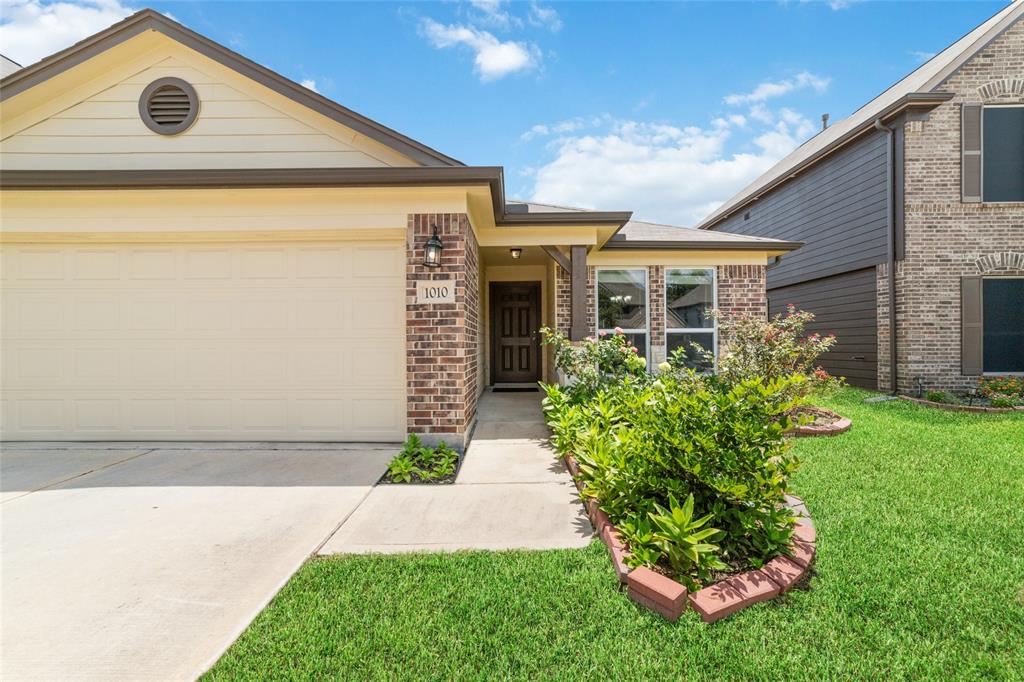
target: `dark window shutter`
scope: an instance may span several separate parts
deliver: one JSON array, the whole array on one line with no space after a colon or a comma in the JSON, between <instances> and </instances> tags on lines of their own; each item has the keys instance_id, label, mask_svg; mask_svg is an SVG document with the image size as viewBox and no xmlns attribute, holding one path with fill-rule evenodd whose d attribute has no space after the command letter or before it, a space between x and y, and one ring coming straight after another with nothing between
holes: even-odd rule
<instances>
[{"instance_id":1,"label":"dark window shutter","mask_svg":"<svg viewBox=\"0 0 1024 682\"><path fill-rule=\"evenodd\" d=\"M982 130L982 106L963 104L962 109L962 164L961 168L962 188L962 201L975 203L982 201L982 144L981 140Z\"/></svg>"},{"instance_id":2,"label":"dark window shutter","mask_svg":"<svg viewBox=\"0 0 1024 682\"><path fill-rule=\"evenodd\" d=\"M962 324L961 345L961 359L962 375L980 375L983 370L982 362L983 354L982 350L983 336L982 301L982 278L978 276L961 277L961 320Z\"/></svg>"}]
</instances>

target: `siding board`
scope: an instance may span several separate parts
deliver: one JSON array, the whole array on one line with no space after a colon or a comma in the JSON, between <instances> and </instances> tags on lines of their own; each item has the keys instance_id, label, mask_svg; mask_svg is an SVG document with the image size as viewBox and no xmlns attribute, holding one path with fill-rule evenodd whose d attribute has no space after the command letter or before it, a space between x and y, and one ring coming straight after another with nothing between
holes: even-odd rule
<instances>
[{"instance_id":1,"label":"siding board","mask_svg":"<svg viewBox=\"0 0 1024 682\"><path fill-rule=\"evenodd\" d=\"M823 334L835 333L838 342L833 350L821 356L820 363L830 373L846 377L849 384L872 389L877 388L877 308L874 267L831 277L773 289L768 292L770 315L784 313L788 304L794 304L798 309L813 312L817 317L808 327L808 331Z\"/></svg>"},{"instance_id":2,"label":"siding board","mask_svg":"<svg viewBox=\"0 0 1024 682\"><path fill-rule=\"evenodd\" d=\"M886 205L885 136L880 133L869 135L838 152L718 225L716 229L727 232L805 242L804 246L781 259L780 263L768 270L768 286L770 290L848 272L861 270L884 262L886 255ZM749 213L750 218L744 221L744 213Z\"/></svg>"}]
</instances>

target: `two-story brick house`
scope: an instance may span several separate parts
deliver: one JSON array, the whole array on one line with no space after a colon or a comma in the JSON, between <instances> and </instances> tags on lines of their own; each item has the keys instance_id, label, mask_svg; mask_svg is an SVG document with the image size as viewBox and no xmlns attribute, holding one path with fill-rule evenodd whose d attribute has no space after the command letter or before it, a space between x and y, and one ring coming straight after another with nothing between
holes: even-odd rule
<instances>
[{"instance_id":1,"label":"two-story brick house","mask_svg":"<svg viewBox=\"0 0 1024 682\"><path fill-rule=\"evenodd\" d=\"M790 303L817 313L816 329L835 332L840 341L822 364L862 387L894 389L890 376L894 365L898 390L970 389L982 375L1024 373L1024 20L1024 3L1015 1L847 118L819 133L714 212L698 227L805 242L804 246L768 270L769 306L774 314ZM895 292L896 309L889 308L890 292ZM890 343L889 329L895 324L895 344Z\"/></svg>"}]
</instances>

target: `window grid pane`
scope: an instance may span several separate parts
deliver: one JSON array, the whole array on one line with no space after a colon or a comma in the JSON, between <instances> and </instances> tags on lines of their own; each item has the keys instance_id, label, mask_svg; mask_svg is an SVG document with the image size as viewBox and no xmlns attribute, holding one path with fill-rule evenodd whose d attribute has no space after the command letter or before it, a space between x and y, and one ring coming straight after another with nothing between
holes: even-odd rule
<instances>
[{"instance_id":1,"label":"window grid pane","mask_svg":"<svg viewBox=\"0 0 1024 682\"><path fill-rule=\"evenodd\" d=\"M666 292L666 330L701 329L714 329L714 321L705 315L714 307L714 278L713 271L709 269L693 269L671 268L665 272Z\"/></svg>"},{"instance_id":2,"label":"window grid pane","mask_svg":"<svg viewBox=\"0 0 1024 682\"><path fill-rule=\"evenodd\" d=\"M598 328L604 330L616 328L647 331L646 270L628 270L597 270Z\"/></svg>"},{"instance_id":3,"label":"window grid pane","mask_svg":"<svg viewBox=\"0 0 1024 682\"><path fill-rule=\"evenodd\" d=\"M987 373L1014 372L1024 372L1024 278L984 278L983 283L983 371Z\"/></svg>"},{"instance_id":4,"label":"window grid pane","mask_svg":"<svg viewBox=\"0 0 1024 682\"><path fill-rule=\"evenodd\" d=\"M703 357L691 346L694 342L703 348L714 350L714 332L667 332L666 337L666 346L667 356L671 357L677 349L682 348L686 356L684 363L686 367L690 367L695 369L708 370L712 369L712 365L704 361Z\"/></svg>"}]
</instances>

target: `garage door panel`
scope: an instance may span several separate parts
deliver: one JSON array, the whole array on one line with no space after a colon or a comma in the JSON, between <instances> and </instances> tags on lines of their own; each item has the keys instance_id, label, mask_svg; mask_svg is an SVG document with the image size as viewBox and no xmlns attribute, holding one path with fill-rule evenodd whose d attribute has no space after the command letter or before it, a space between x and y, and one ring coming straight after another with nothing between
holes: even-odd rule
<instances>
[{"instance_id":1,"label":"garage door panel","mask_svg":"<svg viewBox=\"0 0 1024 682\"><path fill-rule=\"evenodd\" d=\"M3 322L4 437L46 439L163 439L398 440L405 432L404 244L336 244L261 247L75 247L57 248L12 247L4 249ZM357 261L372 265L364 278Z\"/></svg>"}]
</instances>

